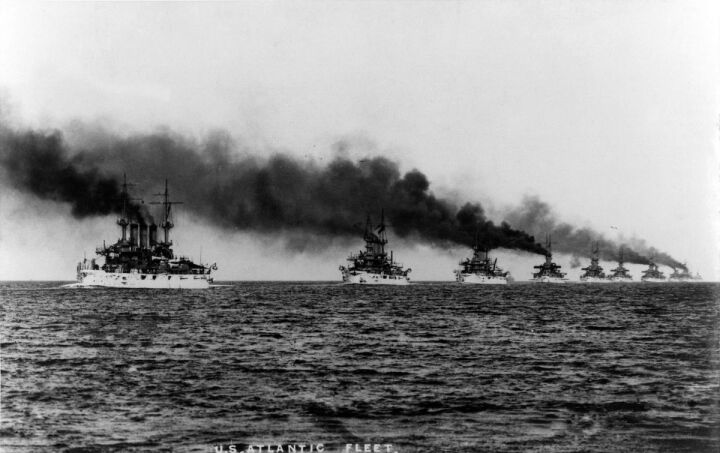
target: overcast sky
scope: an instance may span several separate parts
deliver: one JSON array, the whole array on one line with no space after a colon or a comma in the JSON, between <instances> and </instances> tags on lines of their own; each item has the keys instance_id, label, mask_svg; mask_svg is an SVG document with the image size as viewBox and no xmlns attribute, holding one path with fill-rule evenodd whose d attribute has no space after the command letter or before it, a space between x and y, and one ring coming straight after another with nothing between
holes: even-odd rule
<instances>
[{"instance_id":1,"label":"overcast sky","mask_svg":"<svg viewBox=\"0 0 720 453\"><path fill-rule=\"evenodd\" d=\"M279 149L300 156L329 157L338 138L351 137L368 141L401 164L401 170L419 169L427 175L435 192L484 202L498 209L518 204L524 195L536 195L553 206L562 219L612 235L636 236L671 254L708 278L720 279L718 223L719 21L715 1L475 1L159 3L50 3L0 2L0 96L5 117L23 126L65 128L70 121L100 122L119 131L144 132L163 126L196 137L223 128L258 150ZM113 223L68 219L66 212L7 190L0 198L0 278L31 278L37 270L46 278L73 279L75 262L104 240L113 241L117 235ZM219 275L228 278L280 278L257 239L248 236L223 238L243 246L245 255L267 265L245 268L232 260L199 220L186 217L186 232L201 235L202 241L186 240L191 253L226 265ZM463 257L405 245L394 253L421 278L444 279L453 277L447 268ZM332 250L320 256L292 256L290 278L336 279L347 250Z\"/></svg>"}]
</instances>

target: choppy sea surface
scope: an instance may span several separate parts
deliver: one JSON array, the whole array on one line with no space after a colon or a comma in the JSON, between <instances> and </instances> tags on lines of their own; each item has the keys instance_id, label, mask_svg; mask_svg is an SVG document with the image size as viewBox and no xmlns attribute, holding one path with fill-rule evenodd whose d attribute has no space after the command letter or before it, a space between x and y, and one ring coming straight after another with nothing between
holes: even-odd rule
<instances>
[{"instance_id":1,"label":"choppy sea surface","mask_svg":"<svg viewBox=\"0 0 720 453\"><path fill-rule=\"evenodd\" d=\"M534 452L627 451L720 452L720 284L508 285L504 287L463 286L446 283L392 287L346 286L335 283L234 283L204 291L64 289L56 282L0 282L1 322L0 450L7 452L32 451L228 451L232 443L239 452L255 444L280 444L286 453L290 444L324 444L325 453L366 448L364 444L390 444L397 453L529 451Z\"/></svg>"}]
</instances>

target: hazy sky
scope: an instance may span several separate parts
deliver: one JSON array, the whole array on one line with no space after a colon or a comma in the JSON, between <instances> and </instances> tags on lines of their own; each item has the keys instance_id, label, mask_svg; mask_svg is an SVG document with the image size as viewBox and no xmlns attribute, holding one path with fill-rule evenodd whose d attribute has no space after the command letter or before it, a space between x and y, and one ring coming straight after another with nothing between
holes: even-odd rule
<instances>
[{"instance_id":1,"label":"hazy sky","mask_svg":"<svg viewBox=\"0 0 720 453\"><path fill-rule=\"evenodd\" d=\"M48 3L0 2L0 95L4 117L22 126L64 128L72 120L101 123L116 130L145 133L163 125L197 138L215 129L224 129L259 151L278 148L299 156L329 157L335 141L346 136L368 141L408 170L416 167L427 175L435 192L481 201L498 209L519 203L524 195L536 195L552 205L562 219L606 233L641 237L709 277L720 280L718 198L719 54L718 9L713 1L441 1L352 2L296 2L180 3ZM77 222L64 211L7 189L0 198L0 278L29 278L40 272L43 278L73 279L75 262L101 242L117 238L112 220ZM222 237L209 233L198 219L185 218L187 229L204 239L193 243L188 252L225 265L219 276L227 278L282 278L260 242L249 236ZM396 256L414 269L415 278L451 279L450 269L464 255L394 244ZM274 245L270 256L290 259L289 278L339 279L337 267L351 250L333 249L317 256L287 256ZM242 245L243 254L265 265L246 269L217 243L221 238Z\"/></svg>"}]
</instances>

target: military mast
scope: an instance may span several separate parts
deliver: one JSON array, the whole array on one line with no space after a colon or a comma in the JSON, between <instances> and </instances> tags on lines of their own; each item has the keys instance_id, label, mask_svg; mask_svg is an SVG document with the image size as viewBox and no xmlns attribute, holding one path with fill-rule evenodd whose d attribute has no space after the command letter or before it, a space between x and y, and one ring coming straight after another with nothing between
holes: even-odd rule
<instances>
[{"instance_id":1,"label":"military mast","mask_svg":"<svg viewBox=\"0 0 720 453\"><path fill-rule=\"evenodd\" d=\"M126 175L124 172L123 177L123 181L121 193L121 200L122 204L121 217L117 220L117 224L121 227L121 240L124 244L127 240L127 227L129 223L127 216L127 201L128 197Z\"/></svg>"},{"instance_id":2,"label":"military mast","mask_svg":"<svg viewBox=\"0 0 720 453\"><path fill-rule=\"evenodd\" d=\"M159 244L167 251L168 258L172 258L172 251L170 248L172 244L169 234L170 230L174 227L172 216L172 205L177 204L182 204L182 202L170 201L168 187L168 182L166 178L165 183L165 188L164 193L154 195L163 197L163 202L151 202L151 204L157 204L162 205L163 213L163 220L160 226L163 230L163 242Z\"/></svg>"},{"instance_id":3,"label":"military mast","mask_svg":"<svg viewBox=\"0 0 720 453\"><path fill-rule=\"evenodd\" d=\"M546 235L546 244L547 252L545 256L546 258L545 266L552 267L552 240L551 235ZM541 266L533 266L536 268L542 268L542 264Z\"/></svg>"},{"instance_id":4,"label":"military mast","mask_svg":"<svg viewBox=\"0 0 720 453\"><path fill-rule=\"evenodd\" d=\"M384 222L384 209L381 209L381 219L380 224L379 224L377 229L378 235L382 249L381 248L381 253L385 254L384 253L384 245L388 243L387 238L385 231L386 230L386 226Z\"/></svg>"},{"instance_id":5,"label":"military mast","mask_svg":"<svg viewBox=\"0 0 720 453\"><path fill-rule=\"evenodd\" d=\"M127 228L130 224L130 220L128 217L128 202L133 201L138 201L142 202L142 199L138 198L131 198L128 191L128 187L135 184L128 184L125 172L123 175L123 181L122 188L120 196L120 201L122 202L121 215L119 219L118 218L117 223L121 228L121 242L126 245L127 241Z\"/></svg>"},{"instance_id":6,"label":"military mast","mask_svg":"<svg viewBox=\"0 0 720 453\"><path fill-rule=\"evenodd\" d=\"M384 209L381 213L381 221L377 228L377 235L373 231L373 226L369 213L367 216L366 225L364 235L364 239L366 242L366 248L367 252L372 254L376 257L385 256L384 245L388 243L385 231L386 227L384 223Z\"/></svg>"}]
</instances>

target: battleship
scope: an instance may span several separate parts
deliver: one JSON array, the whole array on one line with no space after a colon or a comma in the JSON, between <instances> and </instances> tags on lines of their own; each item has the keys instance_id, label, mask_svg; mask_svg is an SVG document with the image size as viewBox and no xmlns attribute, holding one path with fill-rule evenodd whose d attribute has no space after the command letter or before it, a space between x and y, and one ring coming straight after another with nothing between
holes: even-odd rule
<instances>
[{"instance_id":1,"label":"battleship","mask_svg":"<svg viewBox=\"0 0 720 453\"><path fill-rule=\"evenodd\" d=\"M663 273L659 270L657 265L651 259L648 266L647 270L643 271L643 275L641 278L641 282L667 282L666 278Z\"/></svg>"},{"instance_id":2,"label":"battleship","mask_svg":"<svg viewBox=\"0 0 720 453\"><path fill-rule=\"evenodd\" d=\"M409 274L411 269L404 270L402 265L395 262L391 250L389 258L384 248L387 243L386 228L383 211L381 215L381 223L374 228L368 214L364 233L365 251L361 251L357 254L352 254L346 259L350 263L347 267L339 266L343 282L350 284L402 285L407 285L410 281Z\"/></svg>"},{"instance_id":3,"label":"battleship","mask_svg":"<svg viewBox=\"0 0 720 453\"><path fill-rule=\"evenodd\" d=\"M690 273L685 265L682 272L678 272L678 270L673 267L673 273L669 276L668 281L671 282L676 282L687 283L698 282L702 280L702 279L698 273L694 276Z\"/></svg>"},{"instance_id":4,"label":"battleship","mask_svg":"<svg viewBox=\"0 0 720 453\"><path fill-rule=\"evenodd\" d=\"M595 243L592 249L591 263L588 267L580 269L586 272L580 276L580 281L586 283L605 283L610 282L599 263L599 248L597 243Z\"/></svg>"},{"instance_id":5,"label":"battleship","mask_svg":"<svg viewBox=\"0 0 720 453\"><path fill-rule=\"evenodd\" d=\"M609 281L614 282L629 282L633 280L632 276L629 274L629 270L624 267L623 254L623 250L621 246L620 250L618 263L618 267L611 270L612 274L608 278Z\"/></svg>"},{"instance_id":6,"label":"battleship","mask_svg":"<svg viewBox=\"0 0 720 453\"><path fill-rule=\"evenodd\" d=\"M141 217L130 219L128 213L128 204L131 200L127 190L128 184L124 179L121 195L122 211L117 223L120 227L121 238L114 244L97 248L95 252L105 260L102 266L93 259L89 260L85 259L77 265L77 283L72 286L81 287L144 288L203 289L208 288L213 281L211 271L218 269L215 264L208 266L197 264L188 258L175 256L169 234L173 226L171 206L180 202L170 201L166 179L164 194L156 194L163 197L163 202L152 203L162 205L164 219L160 225L163 231L162 241L158 241L158 227L153 221L149 224ZM128 227L130 234L128 238Z\"/></svg>"},{"instance_id":7,"label":"battleship","mask_svg":"<svg viewBox=\"0 0 720 453\"><path fill-rule=\"evenodd\" d=\"M673 273L669 275L668 280L670 282L681 282L688 281L691 276L688 272L687 270L682 270L684 271L680 272L674 267L673 268Z\"/></svg>"},{"instance_id":8,"label":"battleship","mask_svg":"<svg viewBox=\"0 0 720 453\"><path fill-rule=\"evenodd\" d=\"M533 274L532 282L541 283L565 283L569 280L565 277L566 273L560 272L560 266L552 262L552 258L551 245L552 245L551 238L548 237L547 244L547 252L545 256L546 259L544 263L533 267L539 270Z\"/></svg>"},{"instance_id":9,"label":"battleship","mask_svg":"<svg viewBox=\"0 0 720 453\"><path fill-rule=\"evenodd\" d=\"M508 283L507 272L497 267L497 258L491 260L488 255L489 250L480 246L477 236L473 249L473 257L465 259L459 263L462 268L455 270L456 281L463 284L497 284L504 285Z\"/></svg>"}]
</instances>

